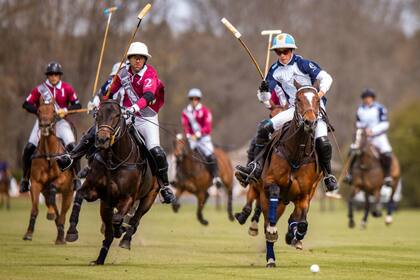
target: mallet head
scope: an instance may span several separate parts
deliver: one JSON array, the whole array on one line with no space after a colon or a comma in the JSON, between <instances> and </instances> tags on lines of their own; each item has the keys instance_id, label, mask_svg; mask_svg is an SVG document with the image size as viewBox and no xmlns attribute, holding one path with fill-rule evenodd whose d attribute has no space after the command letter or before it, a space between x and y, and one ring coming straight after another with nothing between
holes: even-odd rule
<instances>
[{"instance_id":1,"label":"mallet head","mask_svg":"<svg viewBox=\"0 0 420 280\"><path fill-rule=\"evenodd\" d=\"M263 30L261 33L261 35L268 35L281 34L282 32L282 30Z\"/></svg>"},{"instance_id":2,"label":"mallet head","mask_svg":"<svg viewBox=\"0 0 420 280\"><path fill-rule=\"evenodd\" d=\"M115 7L111 7L104 9L104 14L107 15L116 11L118 8L117 6L113 6Z\"/></svg>"}]
</instances>

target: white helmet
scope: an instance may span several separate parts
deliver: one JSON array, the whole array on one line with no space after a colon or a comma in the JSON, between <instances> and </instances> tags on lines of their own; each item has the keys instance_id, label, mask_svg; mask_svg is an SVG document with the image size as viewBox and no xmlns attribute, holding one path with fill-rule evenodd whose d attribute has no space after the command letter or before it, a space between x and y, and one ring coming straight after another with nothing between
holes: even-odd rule
<instances>
[{"instance_id":1,"label":"white helmet","mask_svg":"<svg viewBox=\"0 0 420 280\"><path fill-rule=\"evenodd\" d=\"M200 89L196 88L193 88L189 90L188 94L188 98L195 98L193 97L200 98L201 100L202 96L202 93Z\"/></svg>"},{"instance_id":2,"label":"white helmet","mask_svg":"<svg viewBox=\"0 0 420 280\"><path fill-rule=\"evenodd\" d=\"M295 43L295 39L289 34L285 33L281 33L274 37L272 41L271 50L278 49L297 49L297 47Z\"/></svg>"},{"instance_id":3,"label":"white helmet","mask_svg":"<svg viewBox=\"0 0 420 280\"><path fill-rule=\"evenodd\" d=\"M132 55L142 55L148 57L146 58L150 58L153 57L149 54L148 50L148 47L143 43L139 42L133 42L130 46L127 53L127 58Z\"/></svg>"},{"instance_id":4,"label":"white helmet","mask_svg":"<svg viewBox=\"0 0 420 280\"><path fill-rule=\"evenodd\" d=\"M118 62L114 64L112 68L112 70L110 74L110 76L113 76L117 74L119 70L119 68L120 62ZM123 68L127 65L126 64L124 61L121 66L121 68Z\"/></svg>"}]
</instances>

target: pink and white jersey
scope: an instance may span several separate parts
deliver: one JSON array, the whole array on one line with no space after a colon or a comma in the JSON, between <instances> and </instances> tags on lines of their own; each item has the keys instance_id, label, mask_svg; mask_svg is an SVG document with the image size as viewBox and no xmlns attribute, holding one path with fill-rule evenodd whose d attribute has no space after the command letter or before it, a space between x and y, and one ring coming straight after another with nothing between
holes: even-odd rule
<instances>
[{"instance_id":1,"label":"pink and white jersey","mask_svg":"<svg viewBox=\"0 0 420 280\"><path fill-rule=\"evenodd\" d=\"M195 134L198 130L202 136L210 135L212 130L212 115L209 109L200 103L193 109L192 105L188 105L182 112L182 121L184 132L187 137ZM199 125L195 130L194 127L194 123L191 123L190 118L193 118L193 122Z\"/></svg>"},{"instance_id":2,"label":"pink and white jersey","mask_svg":"<svg viewBox=\"0 0 420 280\"><path fill-rule=\"evenodd\" d=\"M152 109L157 113L164 103L164 86L163 81L159 80L157 72L151 65L147 64L143 68L139 73L133 74L131 67L128 71L128 74L130 78L132 88L139 99L136 103L142 109L148 105ZM110 92L110 98L119 91L122 86L120 74L119 73L115 81L112 85ZM150 92L154 95L155 99L151 104L147 104L147 102L143 96L146 92ZM133 105L127 93L126 95L125 93L123 101L123 106L127 107L131 107Z\"/></svg>"},{"instance_id":3,"label":"pink and white jersey","mask_svg":"<svg viewBox=\"0 0 420 280\"><path fill-rule=\"evenodd\" d=\"M78 99L77 95L72 86L67 83L59 81L54 87L47 79L43 84L49 91L54 98L57 105L61 108L68 108L71 103L75 103ZM34 106L38 108L39 104L39 100L41 95L40 89L40 85L34 88L26 99L27 102Z\"/></svg>"}]
</instances>

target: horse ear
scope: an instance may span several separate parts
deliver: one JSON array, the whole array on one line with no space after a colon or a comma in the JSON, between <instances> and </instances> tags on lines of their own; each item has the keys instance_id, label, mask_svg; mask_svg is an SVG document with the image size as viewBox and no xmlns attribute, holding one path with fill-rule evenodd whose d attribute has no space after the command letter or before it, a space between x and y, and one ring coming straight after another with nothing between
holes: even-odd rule
<instances>
[{"instance_id":1,"label":"horse ear","mask_svg":"<svg viewBox=\"0 0 420 280\"><path fill-rule=\"evenodd\" d=\"M303 86L298 82L295 80L294 81L294 86L295 86L297 90Z\"/></svg>"},{"instance_id":2,"label":"horse ear","mask_svg":"<svg viewBox=\"0 0 420 280\"><path fill-rule=\"evenodd\" d=\"M313 82L313 86L318 92L320 89L320 80L316 79L314 83Z\"/></svg>"}]
</instances>

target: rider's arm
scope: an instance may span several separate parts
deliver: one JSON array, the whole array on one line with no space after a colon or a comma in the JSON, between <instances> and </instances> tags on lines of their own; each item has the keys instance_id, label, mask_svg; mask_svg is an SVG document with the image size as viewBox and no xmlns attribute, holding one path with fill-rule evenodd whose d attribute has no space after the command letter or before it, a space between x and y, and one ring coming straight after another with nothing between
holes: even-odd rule
<instances>
[{"instance_id":1,"label":"rider's arm","mask_svg":"<svg viewBox=\"0 0 420 280\"><path fill-rule=\"evenodd\" d=\"M184 112L182 112L182 124L185 135L189 138L194 134L190 124L188 118Z\"/></svg>"},{"instance_id":2,"label":"rider's arm","mask_svg":"<svg viewBox=\"0 0 420 280\"><path fill-rule=\"evenodd\" d=\"M387 109L382 106L381 105L378 109L379 116L379 121L376 125L371 128L373 135L378 135L387 131L389 127L389 123L387 115Z\"/></svg>"},{"instance_id":3,"label":"rider's arm","mask_svg":"<svg viewBox=\"0 0 420 280\"><path fill-rule=\"evenodd\" d=\"M206 108L204 106L204 115L203 113L204 122L203 126L201 128L201 134L204 135L208 135L211 133L212 129L212 115L210 111Z\"/></svg>"},{"instance_id":4,"label":"rider's arm","mask_svg":"<svg viewBox=\"0 0 420 280\"><path fill-rule=\"evenodd\" d=\"M72 110L81 109L81 105L77 95L75 91L70 85L66 84L65 85L65 90L67 95L68 103L69 103L68 110Z\"/></svg>"},{"instance_id":5,"label":"rider's arm","mask_svg":"<svg viewBox=\"0 0 420 280\"><path fill-rule=\"evenodd\" d=\"M320 87L319 91L323 93L324 96L330 88L332 84L333 80L330 74L323 70L321 70L316 77L316 79L320 81ZM322 97L321 95L320 97Z\"/></svg>"},{"instance_id":6,"label":"rider's arm","mask_svg":"<svg viewBox=\"0 0 420 280\"><path fill-rule=\"evenodd\" d=\"M28 96L25 101L22 105L23 108L30 113L37 114L37 105L39 101L40 95L40 94L37 88L34 88Z\"/></svg>"}]
</instances>

